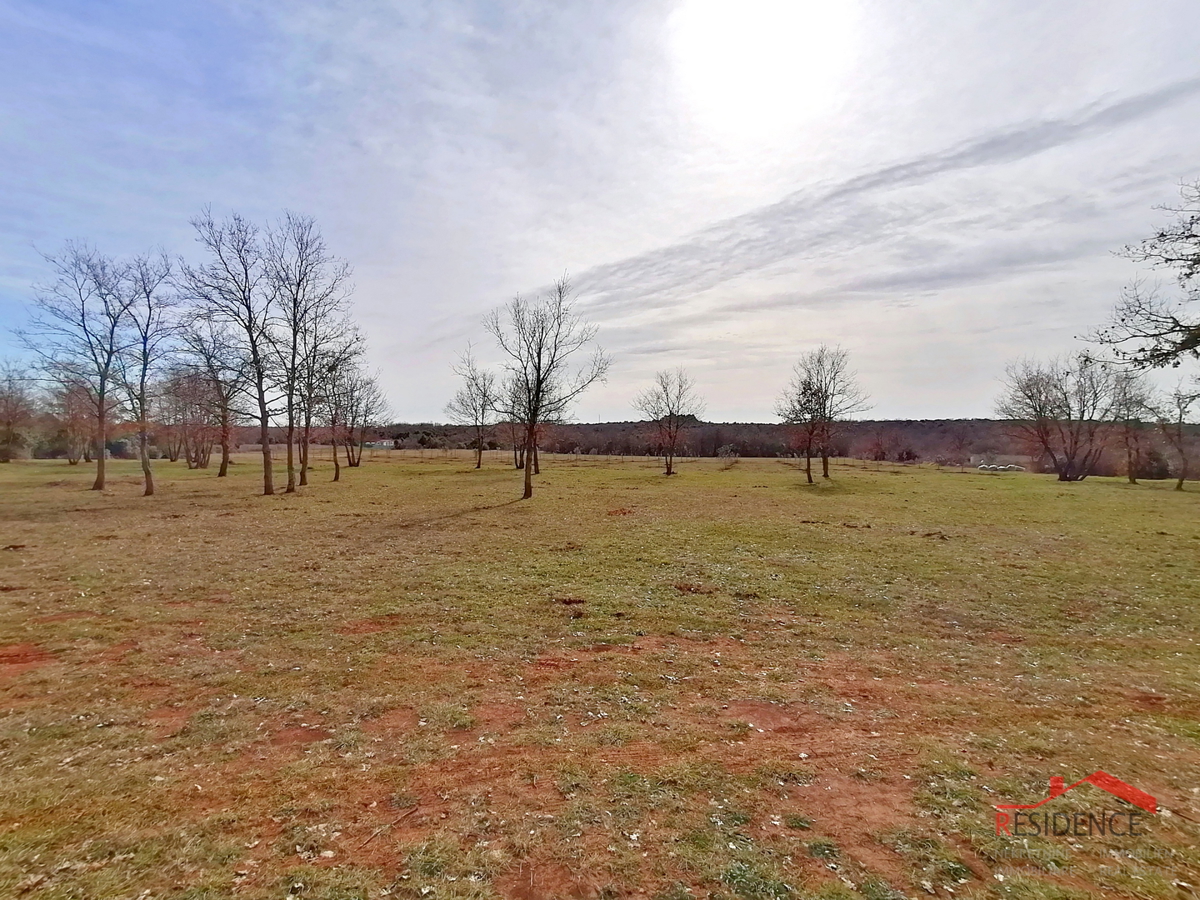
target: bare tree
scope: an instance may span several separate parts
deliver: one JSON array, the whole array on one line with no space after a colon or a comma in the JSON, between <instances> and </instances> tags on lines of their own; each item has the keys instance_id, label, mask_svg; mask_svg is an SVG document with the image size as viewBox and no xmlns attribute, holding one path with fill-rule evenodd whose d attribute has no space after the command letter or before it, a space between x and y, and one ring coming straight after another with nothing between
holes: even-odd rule
<instances>
[{"instance_id":1,"label":"bare tree","mask_svg":"<svg viewBox=\"0 0 1200 900\"><path fill-rule=\"evenodd\" d=\"M149 454L151 404L151 384L171 351L176 329L174 318L175 298L169 287L172 270L170 259L163 253L156 257L140 256L133 259L122 271L123 288L128 294L129 300L126 311L129 335L123 350L117 357L118 381L124 393L127 406L138 424L138 452L144 480L144 496L154 495L154 483Z\"/></svg>"},{"instance_id":2,"label":"bare tree","mask_svg":"<svg viewBox=\"0 0 1200 900\"><path fill-rule=\"evenodd\" d=\"M219 429L219 442L222 456L217 477L227 477L232 448L232 430L238 415L236 404L247 388L246 363L228 326L205 316L193 316L180 332L187 366L206 380L209 387L208 393Z\"/></svg>"},{"instance_id":3,"label":"bare tree","mask_svg":"<svg viewBox=\"0 0 1200 900\"><path fill-rule=\"evenodd\" d=\"M34 302L34 315L28 328L18 333L25 346L36 354L42 368L53 381L78 386L86 392L93 415L97 470L92 490L103 490L105 486L105 465L108 421L120 402L116 392L119 358L128 345L128 311L134 296L124 288L122 271L113 261L85 245L71 242L59 255L44 256L54 272L54 280L37 290Z\"/></svg>"},{"instance_id":4,"label":"bare tree","mask_svg":"<svg viewBox=\"0 0 1200 900\"><path fill-rule=\"evenodd\" d=\"M1110 366L1081 355L1042 363L1024 359L1008 367L1003 394L997 404L998 415L1013 422L1014 434L1035 452L1049 458L1061 482L1081 481L1091 473L1106 444L1115 400L1114 377Z\"/></svg>"},{"instance_id":5,"label":"bare tree","mask_svg":"<svg viewBox=\"0 0 1200 900\"><path fill-rule=\"evenodd\" d=\"M525 464L523 498L532 498L532 477L537 466L537 442L540 425L565 421L572 405L591 385L605 377L610 361L598 347L587 363L572 371L572 358L594 340L597 327L583 322L574 310L574 297L568 277L562 276L540 300L532 301L518 296L503 309L494 311L485 318L485 327L492 335L507 358L505 365L513 387L512 402L518 407L503 412L524 425Z\"/></svg>"},{"instance_id":6,"label":"bare tree","mask_svg":"<svg viewBox=\"0 0 1200 900\"><path fill-rule=\"evenodd\" d=\"M22 365L12 360L2 360L0 364L0 463L7 463L13 460L25 438L24 431L33 424L37 408L33 386L34 382L28 370Z\"/></svg>"},{"instance_id":7,"label":"bare tree","mask_svg":"<svg viewBox=\"0 0 1200 900\"><path fill-rule=\"evenodd\" d=\"M1117 428L1118 438L1125 451L1127 480L1131 484L1136 484L1142 464L1142 441L1146 431L1146 417L1152 410L1151 402L1152 391L1143 373L1129 369L1116 369L1113 373L1113 386L1112 419Z\"/></svg>"},{"instance_id":8,"label":"bare tree","mask_svg":"<svg viewBox=\"0 0 1200 900\"><path fill-rule=\"evenodd\" d=\"M686 427L696 422L704 409L704 401L697 395L694 380L680 367L673 371L665 370L656 373L654 384L638 395L633 406L651 422L654 429L656 445L665 465L665 475L670 476L674 471L674 462L681 437Z\"/></svg>"},{"instance_id":9,"label":"bare tree","mask_svg":"<svg viewBox=\"0 0 1200 900\"><path fill-rule=\"evenodd\" d=\"M499 411L502 415L512 449L514 468L521 471L525 465L525 423L526 415L518 381L509 373L501 387Z\"/></svg>"},{"instance_id":10,"label":"bare tree","mask_svg":"<svg viewBox=\"0 0 1200 900\"><path fill-rule=\"evenodd\" d=\"M1191 452L1190 437L1186 427L1190 420L1192 407L1200 398L1200 392L1186 390L1181 383L1167 396L1166 400L1158 405L1156 412L1160 430L1166 442L1170 446L1178 461L1176 490L1182 491L1189 473Z\"/></svg>"},{"instance_id":11,"label":"bare tree","mask_svg":"<svg viewBox=\"0 0 1200 900\"><path fill-rule=\"evenodd\" d=\"M94 411L89 393L83 384L67 380L55 382L49 391L49 409L59 428L64 451L68 464L72 466L78 465L82 459L90 460L89 446L94 434Z\"/></svg>"},{"instance_id":12,"label":"bare tree","mask_svg":"<svg viewBox=\"0 0 1200 900\"><path fill-rule=\"evenodd\" d=\"M807 480L812 483L810 459L815 452L822 458L822 477L829 478L829 459L840 431L840 423L869 407L867 395L859 386L855 375L849 366L848 352L842 348L823 344L803 354L793 370L792 378L777 404L777 411L784 421L799 428L806 457Z\"/></svg>"},{"instance_id":13,"label":"bare tree","mask_svg":"<svg viewBox=\"0 0 1200 900\"><path fill-rule=\"evenodd\" d=\"M453 370L463 382L445 408L452 421L473 428L475 433L476 469L481 469L485 436L492 426L496 410L499 405L499 397L494 374L479 367L469 346Z\"/></svg>"},{"instance_id":14,"label":"bare tree","mask_svg":"<svg viewBox=\"0 0 1200 900\"><path fill-rule=\"evenodd\" d=\"M825 427L824 406L814 380L801 361L795 366L791 379L776 403L776 413L790 427L792 450L804 453L807 484L814 484L811 462L816 452Z\"/></svg>"},{"instance_id":15,"label":"bare tree","mask_svg":"<svg viewBox=\"0 0 1200 900\"><path fill-rule=\"evenodd\" d=\"M972 443L972 437L971 430L966 423L959 423L950 428L948 446L953 458L957 463L961 471L970 460L970 450Z\"/></svg>"},{"instance_id":16,"label":"bare tree","mask_svg":"<svg viewBox=\"0 0 1200 900\"><path fill-rule=\"evenodd\" d=\"M201 315L229 328L239 356L244 360L248 387L254 406L251 414L258 422L263 468L263 494L274 494L270 429L273 412L271 405L274 354L270 330L274 313L267 266L258 230L254 225L236 214L218 223L207 209L192 221L200 244L207 252L208 260L200 266L183 265L181 284Z\"/></svg>"},{"instance_id":17,"label":"bare tree","mask_svg":"<svg viewBox=\"0 0 1200 900\"><path fill-rule=\"evenodd\" d=\"M895 429L885 425L876 425L871 432L871 442L869 448L872 460L881 462L889 460L896 456L900 438Z\"/></svg>"},{"instance_id":18,"label":"bare tree","mask_svg":"<svg viewBox=\"0 0 1200 900\"><path fill-rule=\"evenodd\" d=\"M208 469L213 447L228 440L227 431L222 420L223 404L213 382L204 371L188 363L171 368L160 385L160 438L165 442L169 458L174 461L182 457L189 469Z\"/></svg>"},{"instance_id":19,"label":"bare tree","mask_svg":"<svg viewBox=\"0 0 1200 900\"><path fill-rule=\"evenodd\" d=\"M302 439L300 484L306 483L307 438L312 424L305 412L313 407L313 392L319 389L323 350L327 344L341 338L347 329L345 317L350 271L348 264L331 256L313 218L288 212L277 225L266 232L264 255L277 325L270 333L283 401L287 438L287 483L285 492L294 492L297 487L296 447L298 432Z\"/></svg>"},{"instance_id":20,"label":"bare tree","mask_svg":"<svg viewBox=\"0 0 1200 900\"><path fill-rule=\"evenodd\" d=\"M340 464L337 458L338 446L344 451L347 466L354 468L360 466L369 431L378 425L381 418L386 414L387 403L376 377L365 373L357 363L356 358L348 356L339 361L332 375L326 409L335 465L334 481L340 480Z\"/></svg>"},{"instance_id":21,"label":"bare tree","mask_svg":"<svg viewBox=\"0 0 1200 900\"><path fill-rule=\"evenodd\" d=\"M1186 357L1200 358L1200 320L1192 312L1192 307L1200 298L1200 179L1180 185L1182 204L1165 208L1175 219L1137 246L1127 246L1123 252L1128 257L1156 268L1172 270L1182 293L1181 297L1165 301L1154 291L1136 282L1125 290L1108 325L1094 336L1095 340L1113 347L1118 355L1140 367L1178 367Z\"/></svg>"}]
</instances>

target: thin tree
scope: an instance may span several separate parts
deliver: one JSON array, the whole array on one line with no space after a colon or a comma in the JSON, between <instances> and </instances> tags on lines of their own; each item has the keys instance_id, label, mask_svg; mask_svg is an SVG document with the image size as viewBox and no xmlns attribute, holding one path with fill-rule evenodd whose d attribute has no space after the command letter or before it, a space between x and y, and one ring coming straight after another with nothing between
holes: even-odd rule
<instances>
[{"instance_id":1,"label":"thin tree","mask_svg":"<svg viewBox=\"0 0 1200 900\"><path fill-rule=\"evenodd\" d=\"M476 469L481 469L485 437L493 423L496 410L500 404L494 373L479 367L469 346L452 371L462 379L461 385L444 409L455 424L467 426L474 430L474 445L476 453Z\"/></svg>"},{"instance_id":2,"label":"thin tree","mask_svg":"<svg viewBox=\"0 0 1200 900\"><path fill-rule=\"evenodd\" d=\"M108 421L119 404L117 385L119 357L125 351L128 340L128 310L134 298L124 287L121 269L116 263L84 244L69 242L61 254L44 256L54 273L54 281L37 289L34 301L34 314L29 327L17 333L23 344L37 356L40 366L53 382L70 384L86 391L94 423L93 436L97 469L92 490L104 490Z\"/></svg>"},{"instance_id":3,"label":"thin tree","mask_svg":"<svg viewBox=\"0 0 1200 900\"><path fill-rule=\"evenodd\" d=\"M529 300L518 295L501 310L495 310L485 318L484 324L506 357L505 367L509 374L514 396L510 399L515 408L504 411L523 423L525 454L523 499L533 497L532 479L537 463L537 443L540 425L565 421L574 402L592 385L605 377L610 359L597 347L588 361L578 368L572 368L573 358L595 340L596 327L581 320L574 308L574 297L568 277L564 276L540 300Z\"/></svg>"},{"instance_id":4,"label":"thin tree","mask_svg":"<svg viewBox=\"0 0 1200 900\"><path fill-rule=\"evenodd\" d=\"M328 342L338 339L345 330L345 308L350 271L349 265L330 254L314 219L287 212L278 224L267 231L264 244L264 258L277 326L269 331L282 395L287 438L287 493L295 492L297 485L296 447L298 434L304 436L305 409L312 406L311 392L317 389L323 349ZM300 451L301 465L300 483L306 483L307 445Z\"/></svg>"},{"instance_id":5,"label":"thin tree","mask_svg":"<svg viewBox=\"0 0 1200 900\"><path fill-rule=\"evenodd\" d=\"M681 438L686 428L697 422L706 405L696 392L695 381L680 367L675 370L663 370L656 373L653 385L639 394L634 402L634 408L643 414L650 422L654 430L656 446L664 461L665 475L669 476L674 473L674 462Z\"/></svg>"},{"instance_id":6,"label":"thin tree","mask_svg":"<svg viewBox=\"0 0 1200 900\"><path fill-rule=\"evenodd\" d=\"M788 422L799 426L806 455L806 469L808 480L812 483L810 460L814 453L819 454L822 461L822 477L829 478L829 459L843 422L869 407L867 395L859 386L855 375L849 366L848 352L842 348L823 344L815 349L803 353L793 370L792 378L777 406L777 412Z\"/></svg>"},{"instance_id":7,"label":"thin tree","mask_svg":"<svg viewBox=\"0 0 1200 900\"><path fill-rule=\"evenodd\" d=\"M144 480L144 496L154 495L154 483L149 454L151 406L151 385L171 351L177 325L174 319L176 300L170 289L172 266L169 258L163 253L156 257L145 255L134 258L123 270L124 290L128 291L129 301L126 311L129 335L123 350L117 357L118 378L128 407L138 425L138 452Z\"/></svg>"},{"instance_id":8,"label":"thin tree","mask_svg":"<svg viewBox=\"0 0 1200 900\"><path fill-rule=\"evenodd\" d=\"M49 391L49 409L58 426L64 453L69 465L76 466L85 458L90 462L90 455L87 451L94 432L94 413L89 393L82 384L67 380L54 382Z\"/></svg>"},{"instance_id":9,"label":"thin tree","mask_svg":"<svg viewBox=\"0 0 1200 900\"><path fill-rule=\"evenodd\" d=\"M274 354L272 341L273 301L260 235L256 226L236 214L218 223L207 209L192 221L198 241L207 253L207 262L195 267L183 263L181 285L201 315L210 318L219 325L228 325L239 355L243 358L253 404L251 414L258 424L263 470L263 495L274 494L270 430L273 413L271 405Z\"/></svg>"},{"instance_id":10,"label":"thin tree","mask_svg":"<svg viewBox=\"0 0 1200 900\"><path fill-rule=\"evenodd\" d=\"M1152 410L1152 392L1144 374L1131 369L1118 369L1113 372L1113 391L1112 418L1117 429L1119 440L1125 452L1127 481L1135 485L1142 466L1142 442L1146 429L1146 417Z\"/></svg>"},{"instance_id":11,"label":"thin tree","mask_svg":"<svg viewBox=\"0 0 1200 900\"><path fill-rule=\"evenodd\" d=\"M33 386L34 382L28 370L15 360L2 360L0 364L0 463L8 463L15 459L19 448L24 439L24 432L33 422L37 408Z\"/></svg>"},{"instance_id":12,"label":"thin tree","mask_svg":"<svg viewBox=\"0 0 1200 900\"><path fill-rule=\"evenodd\" d=\"M1080 355L1043 363L1023 359L1008 367L1003 393L997 404L997 414L1011 422L1015 437L1023 441L1032 451L1050 459L1060 481L1068 482L1081 481L1091 473L1107 443L1115 400L1114 376L1111 366Z\"/></svg>"},{"instance_id":13,"label":"thin tree","mask_svg":"<svg viewBox=\"0 0 1200 900\"><path fill-rule=\"evenodd\" d=\"M334 428L336 434L334 451L336 456L336 443L340 442L345 454L347 467L356 468L360 466L370 430L376 427L386 412L387 404L377 378L364 372L354 361L349 361L339 375L339 382L334 390L337 411ZM335 471L335 481L340 473Z\"/></svg>"},{"instance_id":14,"label":"thin tree","mask_svg":"<svg viewBox=\"0 0 1200 900\"><path fill-rule=\"evenodd\" d=\"M1189 437L1187 426L1191 418L1192 407L1200 398L1200 392L1187 390L1180 384L1167 396L1166 400L1158 405L1156 413L1160 430L1166 442L1170 446L1178 461L1175 490L1182 491L1189 473L1190 457Z\"/></svg>"},{"instance_id":15,"label":"thin tree","mask_svg":"<svg viewBox=\"0 0 1200 900\"><path fill-rule=\"evenodd\" d=\"M221 460L217 477L227 477L231 459L233 427L238 414L236 404L243 396L248 386L246 361L227 325L207 316L193 316L180 331L186 365L207 381L214 414L219 428L219 444L221 451Z\"/></svg>"},{"instance_id":16,"label":"thin tree","mask_svg":"<svg viewBox=\"0 0 1200 900\"><path fill-rule=\"evenodd\" d=\"M792 450L804 453L807 484L814 484L811 464L824 430L824 407L814 381L801 362L794 367L791 379L776 403L776 413L790 429Z\"/></svg>"}]
</instances>

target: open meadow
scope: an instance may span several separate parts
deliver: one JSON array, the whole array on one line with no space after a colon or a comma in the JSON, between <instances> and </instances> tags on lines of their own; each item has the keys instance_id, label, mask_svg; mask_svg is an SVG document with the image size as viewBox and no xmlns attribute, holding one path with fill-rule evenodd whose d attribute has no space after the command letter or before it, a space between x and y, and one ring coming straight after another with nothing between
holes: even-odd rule
<instances>
[{"instance_id":1,"label":"open meadow","mask_svg":"<svg viewBox=\"0 0 1200 900\"><path fill-rule=\"evenodd\" d=\"M92 470L50 460L0 465L0 896L39 898L630 898L962 898L1191 897L1200 883L1200 490L1096 478L1065 485L1048 476L835 461L833 482L809 487L790 460L686 460L669 480L657 460L545 456L534 499L520 502L519 474L497 453L477 472L466 454L369 454L335 484L325 459L299 494L264 497L252 454L238 456L230 478L157 462L158 495L142 498L137 461L111 461L109 489L90 493ZM1038 803L1056 774L1070 784L1101 768L1158 798L1140 837L997 837L993 803ZM1057 802L1068 812L1123 804L1087 785Z\"/></svg>"}]
</instances>

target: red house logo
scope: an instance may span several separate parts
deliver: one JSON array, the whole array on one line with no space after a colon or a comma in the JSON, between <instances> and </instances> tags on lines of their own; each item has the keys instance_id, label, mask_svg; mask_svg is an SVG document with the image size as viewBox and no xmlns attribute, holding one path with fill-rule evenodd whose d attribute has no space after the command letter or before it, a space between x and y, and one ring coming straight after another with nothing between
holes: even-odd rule
<instances>
[{"instance_id":1,"label":"red house logo","mask_svg":"<svg viewBox=\"0 0 1200 900\"><path fill-rule=\"evenodd\" d=\"M1157 802L1155 797L1103 771L1097 771L1068 786L1064 786L1064 780L1060 775L1050 778L1048 797L1035 804L996 804L996 834L1012 836L1090 836L1094 835L1135 836L1145 833L1140 830L1143 813L1128 809L1104 809L1098 814L1094 812L1085 813L1051 812L1041 808L1051 801L1083 784L1091 784L1149 814L1157 814Z\"/></svg>"}]
</instances>

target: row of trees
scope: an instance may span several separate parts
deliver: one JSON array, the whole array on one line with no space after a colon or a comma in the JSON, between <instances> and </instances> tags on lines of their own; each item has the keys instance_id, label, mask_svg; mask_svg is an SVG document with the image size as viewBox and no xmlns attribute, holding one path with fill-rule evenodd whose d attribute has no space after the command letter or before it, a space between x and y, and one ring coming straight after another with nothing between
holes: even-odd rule
<instances>
[{"instance_id":1,"label":"row of trees","mask_svg":"<svg viewBox=\"0 0 1200 900\"><path fill-rule=\"evenodd\" d=\"M6 460L13 457L22 422L31 420L39 401L64 425L69 461L93 457L96 463L95 491L105 488L105 449L113 426L133 425L146 495L154 494L152 441L171 459L185 458L190 466L206 466L214 446L221 449L219 476L227 475L235 426L254 424L262 451L263 494L274 494L272 428L285 430L287 493L308 482L311 446L318 436L334 445L335 481L340 475L339 447L352 467L360 464L366 432L385 412L386 404L376 379L363 370L364 340L349 315L350 266L330 253L313 218L288 213L264 229L236 214L219 221L207 210L192 221L202 253L198 262L172 258L163 252L118 260L81 243L68 243L61 253L45 256L54 276L36 289L31 320L17 335L36 361L29 374L9 363L4 370L0 407Z\"/></svg>"},{"instance_id":2,"label":"row of trees","mask_svg":"<svg viewBox=\"0 0 1200 900\"><path fill-rule=\"evenodd\" d=\"M1047 458L1061 482L1080 481L1092 474L1103 453L1114 446L1124 454L1128 480L1135 484L1157 437L1174 458L1177 489L1182 490L1189 473L1191 437L1187 426L1200 393L1181 384L1168 393L1157 392L1149 383L1144 372L1081 355L1044 362L1024 360L1008 368L1005 391L997 405L998 414L1010 420L1031 456Z\"/></svg>"},{"instance_id":3,"label":"row of trees","mask_svg":"<svg viewBox=\"0 0 1200 900\"><path fill-rule=\"evenodd\" d=\"M1195 305L1200 299L1200 180L1181 185L1182 204L1167 208L1174 218L1149 238L1122 251L1131 260L1170 272L1180 293L1169 298L1137 281L1124 291L1108 323L1091 335L1092 342L1110 352L1107 360L1088 352L1049 361L1022 360L1009 367L996 411L1013 422L1033 453L1049 458L1061 481L1079 481L1091 473L1104 450L1116 444L1124 451L1129 480L1136 481L1149 435L1155 431L1176 458L1177 489L1181 490L1188 475L1190 451L1187 425L1200 398L1200 379L1181 381L1167 394L1154 390L1144 374L1150 369L1179 368L1186 361L1200 359L1200 319L1195 316Z\"/></svg>"},{"instance_id":4,"label":"row of trees","mask_svg":"<svg viewBox=\"0 0 1200 900\"><path fill-rule=\"evenodd\" d=\"M581 353L594 343L597 328L579 318L569 280L564 276L543 296L535 300L519 297L485 317L484 326L494 339L503 359L501 376L480 366L469 346L454 369L463 382L445 408L452 421L473 429L477 468L481 467L487 434L499 423L509 428L514 467L524 472L524 498L532 497L532 478L540 472L538 446L548 426L567 422L572 405L586 389L605 377L610 359L597 347L586 361L576 365ZM781 419L793 428L793 451L805 455L807 480L813 484L811 459L821 457L824 477L829 478L829 460L839 433L839 424L867 407L865 393L859 388L844 349L824 346L803 354L776 407ZM653 384L636 397L633 406L646 417L654 433L654 443L664 462L665 474L670 476L686 430L697 422L705 407L693 380L683 368L657 372Z\"/></svg>"},{"instance_id":5,"label":"row of trees","mask_svg":"<svg viewBox=\"0 0 1200 900\"><path fill-rule=\"evenodd\" d=\"M1183 296L1168 300L1136 283L1125 291L1109 325L1094 334L1094 342L1113 351L1108 361L1089 353L1047 361L1023 360L1009 367L997 410L1032 456L1047 459L1062 481L1080 481L1093 471L1102 454L1116 443L1124 451L1129 479L1136 482L1152 435L1176 456L1177 487L1181 490L1189 471L1189 423L1200 394L1200 383L1180 384L1166 395L1153 390L1144 373L1148 368L1177 367L1187 358L1200 358L1200 322L1190 313L1200 296L1200 181L1182 186L1183 205L1171 208L1176 219L1138 246L1124 248L1130 259L1171 270ZM539 472L538 443L547 425L564 422L574 401L607 371L608 358L597 348L588 363L571 370L571 359L594 340L596 329L576 316L569 282L564 277L542 298L533 302L519 297L484 321L505 359L501 378L480 367L469 348L456 369L464 382L446 409L453 421L473 427L479 468L488 430L501 421L509 428L516 468L525 470L524 497L532 496L532 477ZM843 349L823 345L802 355L776 405L777 414L791 429L793 453L804 456L806 479L813 484L812 460L820 457L825 478L843 423L869 406ZM692 378L682 369L657 372L654 383L637 397L633 406L647 418L669 476L686 430L697 423L705 407ZM964 431L952 450L960 465L965 458L968 438ZM889 457L881 432L876 455Z\"/></svg>"}]
</instances>

